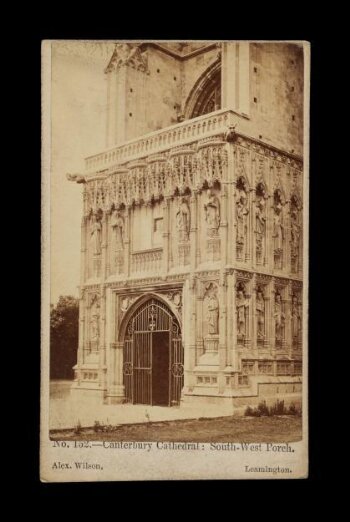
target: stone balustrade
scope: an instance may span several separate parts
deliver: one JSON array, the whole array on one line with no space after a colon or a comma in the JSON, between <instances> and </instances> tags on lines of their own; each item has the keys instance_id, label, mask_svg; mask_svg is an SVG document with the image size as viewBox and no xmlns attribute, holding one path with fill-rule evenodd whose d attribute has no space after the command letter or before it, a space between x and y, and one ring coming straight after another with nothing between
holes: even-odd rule
<instances>
[{"instance_id":1,"label":"stone balustrade","mask_svg":"<svg viewBox=\"0 0 350 522\"><path fill-rule=\"evenodd\" d=\"M161 264L163 251L162 248L155 248L157 249L146 250L138 252L134 252L131 256L131 273L158 273L161 269Z\"/></svg>"},{"instance_id":2,"label":"stone balustrade","mask_svg":"<svg viewBox=\"0 0 350 522\"><path fill-rule=\"evenodd\" d=\"M90 156L86 158L85 163L86 171L92 173L106 168L114 164L118 164L144 157L205 138L221 134L226 132L229 126L234 124L235 120L235 113L231 110L220 110L180 123L175 126L168 127L161 130L144 135L140 138L134 139L109 149L101 153Z\"/></svg>"}]
</instances>

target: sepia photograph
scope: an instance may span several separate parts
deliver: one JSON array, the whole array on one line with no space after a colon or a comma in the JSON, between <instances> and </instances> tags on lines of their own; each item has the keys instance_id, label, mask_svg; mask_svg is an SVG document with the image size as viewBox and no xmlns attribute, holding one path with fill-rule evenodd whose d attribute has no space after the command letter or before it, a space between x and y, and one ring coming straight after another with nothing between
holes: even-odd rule
<instances>
[{"instance_id":1,"label":"sepia photograph","mask_svg":"<svg viewBox=\"0 0 350 522\"><path fill-rule=\"evenodd\" d=\"M48 482L131 480L305 478L308 472L307 332L308 324L308 152L310 44L298 41L48 40L42 43L42 212L41 481Z\"/></svg>"}]
</instances>

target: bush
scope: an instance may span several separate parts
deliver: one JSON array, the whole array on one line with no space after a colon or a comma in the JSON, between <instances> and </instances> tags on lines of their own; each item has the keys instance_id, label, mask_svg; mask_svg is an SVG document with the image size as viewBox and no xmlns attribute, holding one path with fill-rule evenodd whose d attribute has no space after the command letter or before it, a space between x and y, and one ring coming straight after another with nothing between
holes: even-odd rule
<instances>
[{"instance_id":1,"label":"bush","mask_svg":"<svg viewBox=\"0 0 350 522\"><path fill-rule=\"evenodd\" d=\"M275 404L269 407L266 405L266 401L260 402L257 408L253 408L248 405L245 411L245 416L257 417L266 416L292 415L301 415L301 410L296 407L294 403L291 403L288 409L286 408L283 400L281 401L277 400Z\"/></svg>"}]
</instances>

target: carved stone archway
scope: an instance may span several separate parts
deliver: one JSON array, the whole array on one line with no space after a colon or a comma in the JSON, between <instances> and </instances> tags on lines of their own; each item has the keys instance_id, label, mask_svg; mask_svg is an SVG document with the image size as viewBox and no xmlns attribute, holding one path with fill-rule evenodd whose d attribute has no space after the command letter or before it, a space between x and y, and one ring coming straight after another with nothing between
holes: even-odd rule
<instances>
[{"instance_id":1,"label":"carved stone archway","mask_svg":"<svg viewBox=\"0 0 350 522\"><path fill-rule=\"evenodd\" d=\"M184 353L180 323L176 316L164 299L150 295L145 295L137 301L124 319L122 332L123 340L123 382L126 402L137 404L144 404L166 406L179 405L184 379Z\"/></svg>"}]
</instances>

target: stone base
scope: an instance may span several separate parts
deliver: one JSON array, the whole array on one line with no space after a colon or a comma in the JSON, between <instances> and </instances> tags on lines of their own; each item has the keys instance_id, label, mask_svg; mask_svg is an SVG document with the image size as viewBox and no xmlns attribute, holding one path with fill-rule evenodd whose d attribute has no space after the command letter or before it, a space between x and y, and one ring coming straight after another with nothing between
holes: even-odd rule
<instances>
[{"instance_id":1,"label":"stone base","mask_svg":"<svg viewBox=\"0 0 350 522\"><path fill-rule=\"evenodd\" d=\"M80 401L102 404L104 403L105 394L105 390L100 388L94 388L89 385L85 385L83 384L79 385L74 383L71 388L70 395L72 400L76 401Z\"/></svg>"},{"instance_id":2,"label":"stone base","mask_svg":"<svg viewBox=\"0 0 350 522\"><path fill-rule=\"evenodd\" d=\"M111 405L116 404L123 404L125 401L125 388L122 384L121 386L116 386L110 391L106 394L105 399L105 404Z\"/></svg>"},{"instance_id":3,"label":"stone base","mask_svg":"<svg viewBox=\"0 0 350 522\"><path fill-rule=\"evenodd\" d=\"M233 414L243 415L247 407L257 407L261 402L265 401L267 406L273 406L278 401L283 401L287 409L292 403L299 409L302 404L302 386L300 378L269 378L264 382L257 379L249 386L241 387L234 389L226 388L224 393L215 393L209 395L207 391L203 389L196 389L192 392L185 392L181 400L181 406L211 406L215 405L218 409L218 417L222 413L230 412Z\"/></svg>"}]
</instances>

